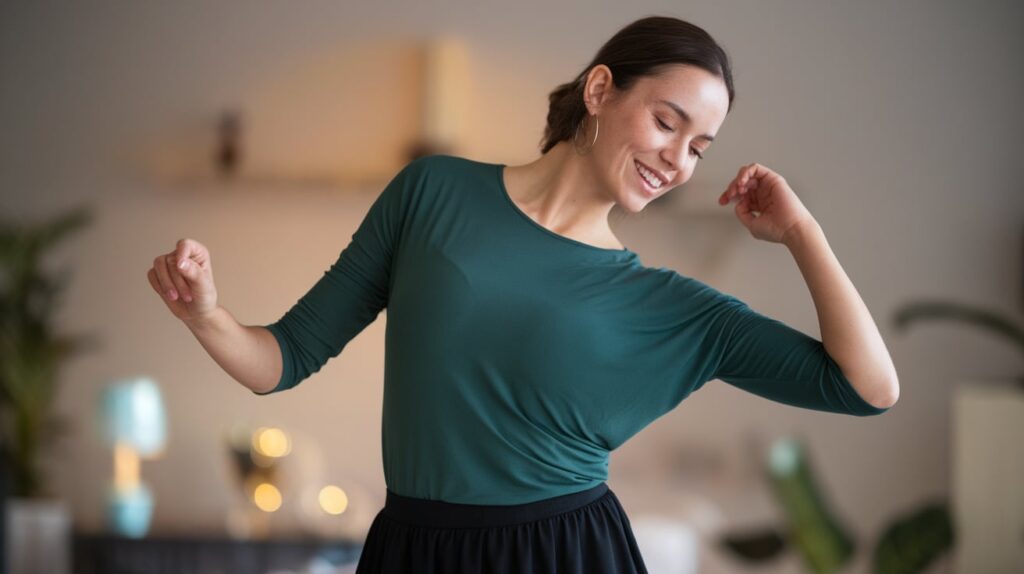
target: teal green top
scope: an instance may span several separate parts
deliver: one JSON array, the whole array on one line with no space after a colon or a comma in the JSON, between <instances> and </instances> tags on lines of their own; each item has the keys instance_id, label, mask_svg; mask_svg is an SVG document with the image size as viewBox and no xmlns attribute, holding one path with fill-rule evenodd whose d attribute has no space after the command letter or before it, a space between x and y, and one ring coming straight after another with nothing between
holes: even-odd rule
<instances>
[{"instance_id":1,"label":"teal green top","mask_svg":"<svg viewBox=\"0 0 1024 574\"><path fill-rule=\"evenodd\" d=\"M558 234L529 218L509 197L502 179L503 164L485 163L449 155L433 155L412 160L384 187L340 256L279 321L266 326L280 344L284 368L278 386L269 393L290 389L317 371L386 308L382 443L386 488L403 496L471 504L520 504L588 489L608 479L609 453L711 380L717 379L774 401L809 409L862 416L884 413L861 398L818 340L755 311L736 298L668 268L645 267L635 251L595 247Z\"/></svg>"}]
</instances>

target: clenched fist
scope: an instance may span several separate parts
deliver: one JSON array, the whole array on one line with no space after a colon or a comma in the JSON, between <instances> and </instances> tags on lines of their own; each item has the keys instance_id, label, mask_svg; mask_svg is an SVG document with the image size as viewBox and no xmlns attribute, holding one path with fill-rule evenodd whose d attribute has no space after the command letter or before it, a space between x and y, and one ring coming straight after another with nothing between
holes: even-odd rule
<instances>
[{"instance_id":1,"label":"clenched fist","mask_svg":"<svg viewBox=\"0 0 1024 574\"><path fill-rule=\"evenodd\" d=\"M214 311L217 306L217 294L214 282L210 255L205 246L192 239L180 239L172 252L157 256L147 274L149 281L153 288L161 297L174 316L186 322L201 319Z\"/></svg>"}]
</instances>

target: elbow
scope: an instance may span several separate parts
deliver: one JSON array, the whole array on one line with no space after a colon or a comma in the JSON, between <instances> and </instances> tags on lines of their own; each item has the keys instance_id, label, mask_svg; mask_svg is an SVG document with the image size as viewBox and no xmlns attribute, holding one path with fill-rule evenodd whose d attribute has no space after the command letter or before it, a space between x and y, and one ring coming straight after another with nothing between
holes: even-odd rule
<instances>
[{"instance_id":1,"label":"elbow","mask_svg":"<svg viewBox=\"0 0 1024 574\"><path fill-rule=\"evenodd\" d=\"M887 408L894 406L898 400L899 396L899 389L898 382L893 382L893 390L890 399L887 404Z\"/></svg>"},{"instance_id":2,"label":"elbow","mask_svg":"<svg viewBox=\"0 0 1024 574\"><path fill-rule=\"evenodd\" d=\"M890 381L879 388L884 388L884 392L880 392L879 396L868 402L877 408L888 409L895 405L899 397L899 385L898 381L895 377Z\"/></svg>"}]
</instances>

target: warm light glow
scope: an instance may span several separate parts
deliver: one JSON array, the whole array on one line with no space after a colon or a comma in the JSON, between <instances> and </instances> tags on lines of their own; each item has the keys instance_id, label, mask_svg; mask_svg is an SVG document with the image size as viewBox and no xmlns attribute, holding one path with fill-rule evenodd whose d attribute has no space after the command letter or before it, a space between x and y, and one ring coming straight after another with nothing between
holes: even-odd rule
<instances>
[{"instance_id":1,"label":"warm light glow","mask_svg":"<svg viewBox=\"0 0 1024 574\"><path fill-rule=\"evenodd\" d=\"M290 442L287 435L279 428L270 427L268 428L260 428L254 433L253 442L254 449L260 454L267 457L274 458L282 457L286 455L290 452Z\"/></svg>"},{"instance_id":2,"label":"warm light glow","mask_svg":"<svg viewBox=\"0 0 1024 574\"><path fill-rule=\"evenodd\" d=\"M469 53L465 40L452 36L442 36L430 40L424 47L424 83L421 89L423 100L422 104L421 135L422 139L433 144L450 145L457 145L463 128L462 124L468 95L473 87L468 74L469 66Z\"/></svg>"},{"instance_id":3,"label":"warm light glow","mask_svg":"<svg viewBox=\"0 0 1024 574\"><path fill-rule=\"evenodd\" d=\"M273 512L279 509L282 503L282 498L279 490L273 485L269 483L262 483L254 489L253 501L260 510L267 512Z\"/></svg>"},{"instance_id":4,"label":"warm light glow","mask_svg":"<svg viewBox=\"0 0 1024 574\"><path fill-rule=\"evenodd\" d=\"M128 443L122 442L117 442L114 448L114 484L117 489L130 489L134 488L139 484L140 478L140 464L139 457L135 450Z\"/></svg>"},{"instance_id":5,"label":"warm light glow","mask_svg":"<svg viewBox=\"0 0 1024 574\"><path fill-rule=\"evenodd\" d=\"M322 509L326 512L333 515L338 515L342 513L346 510L348 503L348 497L342 489L333 485L329 485L320 490L319 497L319 502Z\"/></svg>"}]
</instances>

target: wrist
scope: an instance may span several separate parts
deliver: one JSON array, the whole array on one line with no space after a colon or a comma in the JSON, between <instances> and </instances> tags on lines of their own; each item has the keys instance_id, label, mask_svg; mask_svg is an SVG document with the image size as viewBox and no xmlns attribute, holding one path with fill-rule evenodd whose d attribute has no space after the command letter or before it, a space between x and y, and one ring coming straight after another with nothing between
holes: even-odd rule
<instances>
[{"instance_id":1,"label":"wrist","mask_svg":"<svg viewBox=\"0 0 1024 574\"><path fill-rule=\"evenodd\" d=\"M810 217L799 221L788 228L783 234L781 241L784 245L792 251L804 243L811 237L822 233L820 226L813 217Z\"/></svg>"},{"instance_id":2,"label":"wrist","mask_svg":"<svg viewBox=\"0 0 1024 574\"><path fill-rule=\"evenodd\" d=\"M224 310L220 305L218 305L208 312L191 316L186 318L182 318L182 322L192 331L195 332L208 330L215 325L223 314Z\"/></svg>"}]
</instances>

